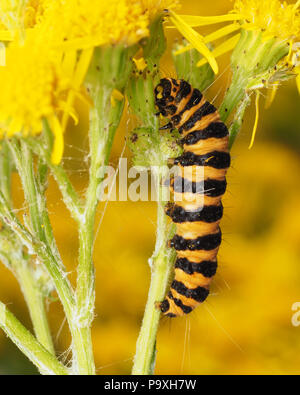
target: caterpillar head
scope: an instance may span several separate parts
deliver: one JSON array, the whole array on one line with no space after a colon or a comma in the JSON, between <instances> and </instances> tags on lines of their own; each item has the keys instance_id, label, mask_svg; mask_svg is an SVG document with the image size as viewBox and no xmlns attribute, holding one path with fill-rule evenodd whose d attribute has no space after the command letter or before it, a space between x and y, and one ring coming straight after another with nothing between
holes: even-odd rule
<instances>
[{"instance_id":1,"label":"caterpillar head","mask_svg":"<svg viewBox=\"0 0 300 395\"><path fill-rule=\"evenodd\" d=\"M177 90L177 86L179 85L176 80L164 78L160 80L160 83L156 87L154 92L155 94L155 103L158 109L160 114L164 116L172 115L174 112L174 107L173 103Z\"/></svg>"}]
</instances>

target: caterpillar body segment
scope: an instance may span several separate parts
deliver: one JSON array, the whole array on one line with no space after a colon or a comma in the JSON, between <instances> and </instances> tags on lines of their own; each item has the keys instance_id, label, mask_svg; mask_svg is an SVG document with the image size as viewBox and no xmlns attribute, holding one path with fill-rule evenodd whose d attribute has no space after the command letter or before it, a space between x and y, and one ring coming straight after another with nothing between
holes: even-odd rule
<instances>
[{"instance_id":1,"label":"caterpillar body segment","mask_svg":"<svg viewBox=\"0 0 300 395\"><path fill-rule=\"evenodd\" d=\"M170 247L175 248L177 255L174 280L166 297L159 305L162 313L170 317L182 316L189 313L207 298L211 281L217 270L217 256L222 237L219 225L223 214L223 208L221 199L226 190L226 171L230 167L229 136L227 127L220 119L217 109L207 101L199 90L193 89L189 83L183 80L163 78L155 89L155 101L160 114L169 119L169 123L160 129L177 129L182 136L181 140L184 150L183 154L174 160L174 164L179 167L179 175L174 177L169 184L175 201L166 205L166 213L176 225L176 234L170 242Z\"/></svg>"}]
</instances>

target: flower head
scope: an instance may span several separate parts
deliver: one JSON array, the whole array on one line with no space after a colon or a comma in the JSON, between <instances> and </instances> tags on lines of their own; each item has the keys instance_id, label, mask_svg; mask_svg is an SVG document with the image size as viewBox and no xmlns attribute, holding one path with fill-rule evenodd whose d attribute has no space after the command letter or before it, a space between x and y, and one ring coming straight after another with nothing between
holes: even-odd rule
<instances>
[{"instance_id":1,"label":"flower head","mask_svg":"<svg viewBox=\"0 0 300 395\"><path fill-rule=\"evenodd\" d=\"M46 34L48 34L50 40L57 43L64 42L64 48L71 48L82 49L109 44L115 44L120 43L126 45L131 45L136 43L142 38L149 34L148 27L148 15L140 1L120 0L103 1L95 0L52 0L45 12L39 27Z\"/></svg>"},{"instance_id":2,"label":"flower head","mask_svg":"<svg viewBox=\"0 0 300 395\"><path fill-rule=\"evenodd\" d=\"M216 57L221 55L234 49L239 41L241 30L250 30L262 32L263 38L265 40L274 38L291 44L300 39L300 14L298 8L300 5L300 0L293 4L289 5L285 2L277 0L235 0L233 8L229 13L225 15L204 17L203 16L183 15L179 15L179 27L186 25L190 27L185 36L191 44L182 48L176 53L181 53L199 45L205 43L213 42L223 37L229 36L226 41L217 46L210 56ZM231 23L217 30L205 37L200 36L196 37L194 27L221 23L224 22L229 22ZM211 59L207 56L198 63L199 67Z\"/></svg>"},{"instance_id":3,"label":"flower head","mask_svg":"<svg viewBox=\"0 0 300 395\"><path fill-rule=\"evenodd\" d=\"M240 14L243 19L242 28L251 30L254 29L261 29L264 33L265 37L276 37L283 40L287 40L299 38L300 32L300 15L298 9L299 1L298 3L289 5L285 2L281 2L278 0L236 0L235 2L233 11L238 14Z\"/></svg>"},{"instance_id":4,"label":"flower head","mask_svg":"<svg viewBox=\"0 0 300 395\"><path fill-rule=\"evenodd\" d=\"M7 50L6 59L6 67L0 68L0 83L1 87L0 104L0 125L3 131L8 137L19 133L24 136L32 135L36 135L42 132L44 120L48 121L55 136L55 141L52 157L53 163L58 163L62 157L63 147L62 129L59 120L60 112L65 111L72 113L72 110L66 108L66 101L67 93L71 90L71 86L70 82L63 72L58 62L51 56L51 52L45 44L41 45L35 41L34 36L28 35L23 45L17 42L12 43Z\"/></svg>"},{"instance_id":5,"label":"flower head","mask_svg":"<svg viewBox=\"0 0 300 395\"><path fill-rule=\"evenodd\" d=\"M3 39L5 41L11 41L17 33L24 30L29 28L33 28L39 21L43 14L50 0L0 0L0 39Z\"/></svg>"}]
</instances>

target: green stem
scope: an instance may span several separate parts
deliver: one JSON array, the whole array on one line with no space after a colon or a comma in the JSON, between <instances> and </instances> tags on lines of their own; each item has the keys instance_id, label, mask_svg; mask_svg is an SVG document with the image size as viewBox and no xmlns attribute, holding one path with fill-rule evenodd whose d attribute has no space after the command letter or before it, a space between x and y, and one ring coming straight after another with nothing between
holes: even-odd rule
<instances>
[{"instance_id":1,"label":"green stem","mask_svg":"<svg viewBox=\"0 0 300 395\"><path fill-rule=\"evenodd\" d=\"M31 219L33 229L36 238L43 243L47 251L46 262L44 258L43 260L56 286L60 298L64 306L70 329L72 335L73 345L74 371L79 374L93 374L95 371L93 359L92 346L90 333L86 327L80 325L80 318L78 315L78 309L74 306L73 292L66 275L62 271L64 269L57 250L46 208L44 197L39 192L42 185L38 186L34 175L32 157L26 144L22 142L22 150L19 150L17 146L12 146L16 161L19 173L21 177L25 195L30 207ZM53 259L59 264L59 267L53 264ZM60 168L55 165L56 172ZM61 170L58 174L64 174Z\"/></svg>"},{"instance_id":2,"label":"green stem","mask_svg":"<svg viewBox=\"0 0 300 395\"><path fill-rule=\"evenodd\" d=\"M94 98L95 104L90 113L90 151L91 155L90 174L90 180L86 196L86 202L81 222L79 226L79 259L77 283L76 298L78 312L77 316L78 324L83 330L85 334L86 344L86 360L91 362L89 368L90 375L94 373L92 346L90 339L90 329L94 316L94 312L95 294L93 256L94 233L95 217L101 189L100 187L105 175L104 170L109 160L112 144L116 130L120 120L123 108L123 102L117 103L114 108L110 108L111 90L101 86L96 92Z\"/></svg>"},{"instance_id":3,"label":"green stem","mask_svg":"<svg viewBox=\"0 0 300 395\"><path fill-rule=\"evenodd\" d=\"M23 248L15 239L15 236L9 229L5 228L0 231L0 254L1 260L12 273L16 276L21 288L27 304L37 339L51 354L55 355L54 349L46 313L44 301L44 297L42 292L41 285L37 280L32 266L30 265L29 258L24 255Z\"/></svg>"},{"instance_id":4,"label":"green stem","mask_svg":"<svg viewBox=\"0 0 300 395\"><path fill-rule=\"evenodd\" d=\"M82 202L80 198L74 188L69 178L64 169L61 165L54 165L51 160L51 154L50 156L51 149L48 147L51 145L45 145L43 141L40 141L35 138L28 138L27 141L34 153L44 160L54 177L58 185L62 195L63 200L66 206L74 219L79 223L82 217ZM44 125L44 130L46 137L52 133L46 121Z\"/></svg>"},{"instance_id":5,"label":"green stem","mask_svg":"<svg viewBox=\"0 0 300 395\"><path fill-rule=\"evenodd\" d=\"M155 362L156 348L156 339L161 312L156 306L156 302L160 302L164 299L172 272L173 264L175 255L173 250L167 247L168 240L170 239L170 233L173 233L174 228L170 231L165 210L165 205L168 199L169 194L167 186L162 186L162 182L168 174L168 170L164 170L160 169L156 175L156 187L158 192L157 213L157 238L155 251L151 259L151 283L143 320L136 348L136 352L132 374L137 375L146 375L153 374Z\"/></svg>"},{"instance_id":6,"label":"green stem","mask_svg":"<svg viewBox=\"0 0 300 395\"><path fill-rule=\"evenodd\" d=\"M37 341L34 337L17 319L6 307L3 303L0 302L0 326L8 336L17 346L31 361L31 362L37 366L41 373L51 375L68 375L69 373L66 367L65 367L48 351Z\"/></svg>"},{"instance_id":7,"label":"green stem","mask_svg":"<svg viewBox=\"0 0 300 395\"><path fill-rule=\"evenodd\" d=\"M55 355L55 353L45 307L44 296L38 283L33 271L26 260L20 260L12 263L13 269L16 275L27 304L34 329L34 332L38 341L42 345L53 355Z\"/></svg>"},{"instance_id":8,"label":"green stem","mask_svg":"<svg viewBox=\"0 0 300 395\"><path fill-rule=\"evenodd\" d=\"M1 191L0 192L0 218L10 231L14 233L20 243L26 247L27 247L31 255L37 255L38 259L44 264L49 274L53 281L60 299L64 307L68 321L72 323L72 319L74 307L74 297L72 288L64 268L59 260L58 262L45 243L35 238L20 222L11 210Z\"/></svg>"},{"instance_id":9,"label":"green stem","mask_svg":"<svg viewBox=\"0 0 300 395\"><path fill-rule=\"evenodd\" d=\"M8 202L11 203L11 174L13 165L10 156L10 151L7 143L4 139L1 144L0 161L0 175L1 173L0 182L0 188Z\"/></svg>"},{"instance_id":10,"label":"green stem","mask_svg":"<svg viewBox=\"0 0 300 395\"><path fill-rule=\"evenodd\" d=\"M28 260L24 259L22 251L18 256L18 259L14 259L16 254L13 250L10 256L10 261L11 267L17 278L25 298L29 311L37 339L51 354L55 354L46 312L44 300L44 296L31 268L28 263ZM11 144L3 141L3 148L1 159L2 190L5 197L8 202L11 202L11 169L12 167L10 158ZM36 207L36 202L30 201L29 205L32 210L31 214L37 214ZM30 167L32 164L30 158L26 158L27 170L31 171ZM14 245L13 248L18 249L18 245Z\"/></svg>"},{"instance_id":11,"label":"green stem","mask_svg":"<svg viewBox=\"0 0 300 395\"><path fill-rule=\"evenodd\" d=\"M242 126L243 121L246 108L250 105L251 101L251 99L250 95L245 95L244 99L240 101L240 103L237 108L234 118L229 130L229 137L230 135L229 142L229 149L231 149L233 145L237 135L239 132Z\"/></svg>"}]
</instances>

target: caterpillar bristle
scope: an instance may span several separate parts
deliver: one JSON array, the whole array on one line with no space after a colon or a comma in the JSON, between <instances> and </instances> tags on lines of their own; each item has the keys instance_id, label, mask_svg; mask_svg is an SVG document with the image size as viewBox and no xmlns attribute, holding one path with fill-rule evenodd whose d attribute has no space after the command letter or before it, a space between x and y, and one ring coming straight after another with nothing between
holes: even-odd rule
<instances>
[{"instance_id":1,"label":"caterpillar bristle","mask_svg":"<svg viewBox=\"0 0 300 395\"><path fill-rule=\"evenodd\" d=\"M223 207L221 199L226 190L226 173L230 165L229 142L228 130L225 124L221 121L217 109L205 99L200 91L191 87L187 81L168 78L163 78L155 89L155 101L160 114L169 119L168 123L160 129L177 129L182 136L180 142L184 150L183 154L169 163L179 166L179 174L170 180L169 186L174 196L175 203L169 202L166 206L166 213L176 225L176 235L169 241L168 246L176 250L175 276L165 300L157 304L163 314L170 317L182 316L191 312L208 297L210 284L217 270L217 255L222 239L221 231L219 226L223 213Z\"/></svg>"}]
</instances>

